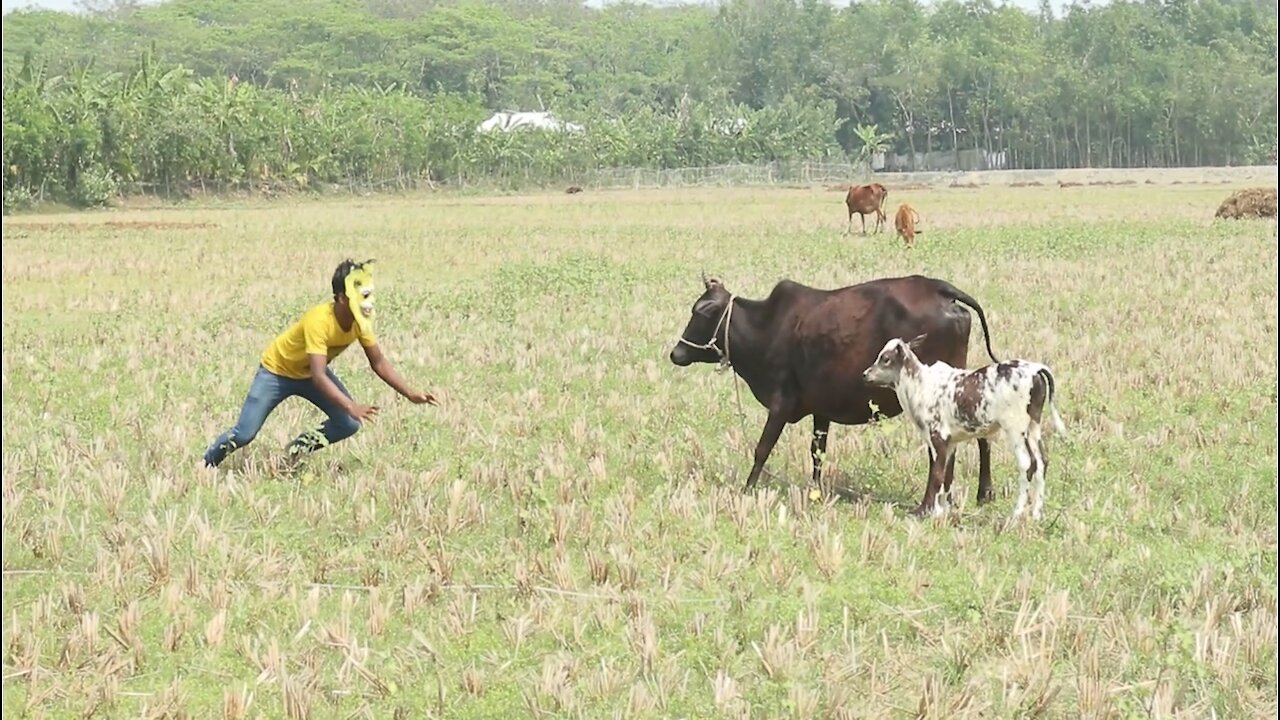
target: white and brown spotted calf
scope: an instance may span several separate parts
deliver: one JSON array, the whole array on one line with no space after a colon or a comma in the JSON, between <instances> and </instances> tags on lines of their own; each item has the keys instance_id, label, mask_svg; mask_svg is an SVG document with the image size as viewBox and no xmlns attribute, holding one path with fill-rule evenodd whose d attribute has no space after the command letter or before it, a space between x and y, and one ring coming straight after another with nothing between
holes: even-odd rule
<instances>
[{"instance_id":1,"label":"white and brown spotted calf","mask_svg":"<svg viewBox=\"0 0 1280 720\"><path fill-rule=\"evenodd\" d=\"M940 361L925 366L912 351L925 337L920 335L909 343L897 338L889 341L878 355L876 362L862 374L866 384L893 387L904 411L924 437L931 461L927 499L933 499L932 514L941 515L948 509L951 487L941 488L946 467L959 443L1003 434L1014 453L1022 473L1019 497L1012 516L1020 517L1026 509L1030 482L1036 483L1032 517L1038 519L1042 516L1047 458L1042 437L1042 416L1047 407L1055 431L1065 435L1065 428L1053 402L1054 382L1050 367L1025 360L1010 360L970 370L958 369Z\"/></svg>"}]
</instances>

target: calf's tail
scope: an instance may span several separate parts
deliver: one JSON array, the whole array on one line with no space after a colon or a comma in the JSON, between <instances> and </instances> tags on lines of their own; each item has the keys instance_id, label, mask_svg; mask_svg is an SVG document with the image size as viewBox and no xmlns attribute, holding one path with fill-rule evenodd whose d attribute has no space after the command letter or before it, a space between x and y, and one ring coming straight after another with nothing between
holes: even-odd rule
<instances>
[{"instance_id":1,"label":"calf's tail","mask_svg":"<svg viewBox=\"0 0 1280 720\"><path fill-rule=\"evenodd\" d=\"M1043 376L1046 382L1048 391L1047 393L1046 404L1049 410L1054 432L1065 437L1068 434L1066 428L1056 407L1055 396L1055 382L1051 371L1048 367L1042 366L1037 372L1037 374Z\"/></svg>"}]
</instances>

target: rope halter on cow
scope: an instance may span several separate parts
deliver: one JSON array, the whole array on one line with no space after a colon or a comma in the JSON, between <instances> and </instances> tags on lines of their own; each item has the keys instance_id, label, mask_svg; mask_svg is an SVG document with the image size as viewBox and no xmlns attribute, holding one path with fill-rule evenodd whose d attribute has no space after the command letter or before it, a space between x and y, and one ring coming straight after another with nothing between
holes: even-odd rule
<instances>
[{"instance_id":1,"label":"rope halter on cow","mask_svg":"<svg viewBox=\"0 0 1280 720\"><path fill-rule=\"evenodd\" d=\"M729 343L729 336L732 312L734 305L735 296L730 293L727 305L712 331L710 339L706 343L700 344L692 342L681 336L678 341L695 349L708 350L714 350L718 355L721 361L716 369L716 373L722 373L731 367ZM740 391L735 375L734 380L734 389L742 437L746 438L745 415L742 406ZM718 344L717 338L722 323L724 327L725 340L723 351ZM746 450L748 458L753 457L748 447Z\"/></svg>"},{"instance_id":2,"label":"rope halter on cow","mask_svg":"<svg viewBox=\"0 0 1280 720\"><path fill-rule=\"evenodd\" d=\"M725 309L714 327L710 338L706 343L700 344L695 343L681 336L678 341L693 348L704 350L714 350L720 358L720 363L716 372L723 372L731 366L729 350L729 331L735 296L731 294ZM725 339L723 351L719 346L717 338L722 324L724 328Z\"/></svg>"}]
</instances>

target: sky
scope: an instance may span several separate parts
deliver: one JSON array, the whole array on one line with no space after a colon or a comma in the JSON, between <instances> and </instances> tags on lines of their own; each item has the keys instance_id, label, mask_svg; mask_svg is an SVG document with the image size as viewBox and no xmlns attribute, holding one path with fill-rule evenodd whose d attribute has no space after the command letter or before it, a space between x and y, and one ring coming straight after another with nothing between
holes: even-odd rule
<instances>
[{"instance_id":1,"label":"sky","mask_svg":"<svg viewBox=\"0 0 1280 720\"><path fill-rule=\"evenodd\" d=\"M3 13L7 14L14 9L32 6L39 8L67 11L71 11L76 9L76 0L2 0L3 4Z\"/></svg>"},{"instance_id":2,"label":"sky","mask_svg":"<svg viewBox=\"0 0 1280 720\"><path fill-rule=\"evenodd\" d=\"M77 7L77 0L2 0L4 15L15 9L31 6L40 8L64 11L75 11ZM1037 7L1037 0L1009 0L1013 5L1034 11ZM1060 14L1063 7L1067 4L1068 0L1050 0L1055 14ZM602 4L603 0L588 0L588 5L595 6ZM1095 0L1095 5L1103 3Z\"/></svg>"}]
</instances>

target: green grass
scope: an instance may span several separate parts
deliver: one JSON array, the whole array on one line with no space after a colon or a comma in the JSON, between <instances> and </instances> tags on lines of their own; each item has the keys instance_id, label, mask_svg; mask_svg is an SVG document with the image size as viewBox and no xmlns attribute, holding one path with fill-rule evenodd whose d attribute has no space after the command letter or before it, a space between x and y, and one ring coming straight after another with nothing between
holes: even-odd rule
<instances>
[{"instance_id":1,"label":"green grass","mask_svg":"<svg viewBox=\"0 0 1280 720\"><path fill-rule=\"evenodd\" d=\"M210 223L209 227L94 226L109 214L27 217L4 226L4 715L155 717L756 717L1262 717L1276 714L1276 245L1267 222L1210 222L1225 188L1175 187L894 191L888 205L907 200L924 215L918 247L909 253L890 234L844 237L841 195L817 190L647 192L476 198L424 197L112 212L118 222ZM732 377L666 360L698 294L703 269L743 296L763 298L781 277L827 288L916 271L949 279L984 303L997 355L1034 358L1054 367L1069 438L1050 437L1045 521L1009 525L1017 468L1003 444L992 446L997 502L976 508L976 449L963 447L957 465L958 510L947 520L922 522L904 516L923 494L926 466L916 438L899 420L864 428L833 427L825 474L863 499L814 503L807 498L809 422L787 428L755 496L739 492L765 412L742 387L745 420L738 419ZM198 467L203 448L235 419L263 346L325 293L334 265L344 257L377 257L381 345L411 383L441 395L443 407L410 406L378 381L354 346L334 366L358 400L382 404L380 420L291 473L273 470L286 442L321 416L301 399L282 404L253 444L213 472ZM36 222L88 223L83 227L29 228ZM976 321L971 360L983 355Z\"/></svg>"}]
</instances>

